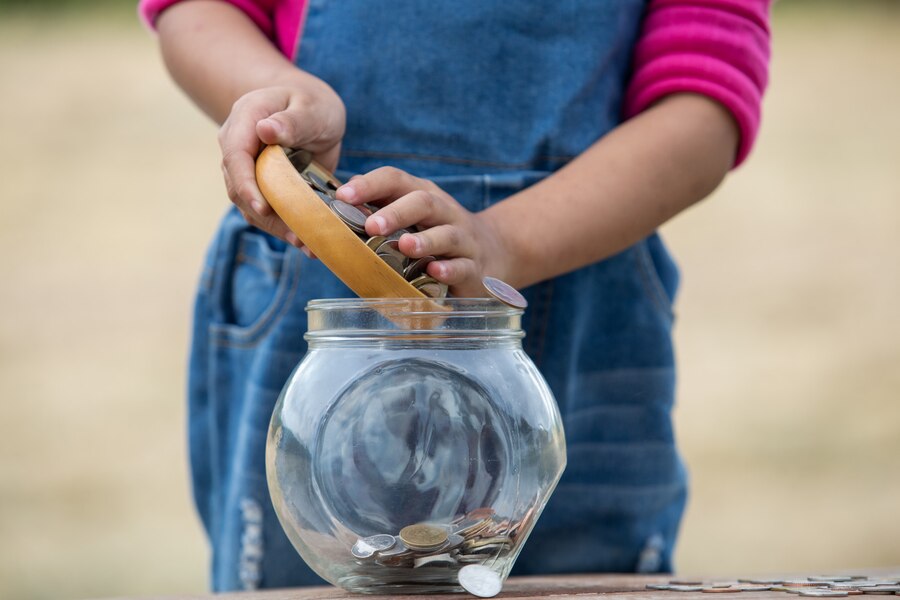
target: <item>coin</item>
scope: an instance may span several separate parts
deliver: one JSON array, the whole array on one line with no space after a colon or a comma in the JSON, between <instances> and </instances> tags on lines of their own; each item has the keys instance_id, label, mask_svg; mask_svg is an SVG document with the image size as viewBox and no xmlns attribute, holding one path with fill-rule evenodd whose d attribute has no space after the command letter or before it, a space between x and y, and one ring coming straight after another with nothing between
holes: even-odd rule
<instances>
[{"instance_id":1,"label":"coin","mask_svg":"<svg viewBox=\"0 0 900 600\"><path fill-rule=\"evenodd\" d=\"M702 586L698 585L689 585L675 584L671 584L668 589L672 591L683 592L699 592L703 590Z\"/></svg>"},{"instance_id":2,"label":"coin","mask_svg":"<svg viewBox=\"0 0 900 600\"><path fill-rule=\"evenodd\" d=\"M446 296L447 290L447 286L427 275L422 275L409 282L411 285L430 298L442 298Z\"/></svg>"},{"instance_id":3,"label":"coin","mask_svg":"<svg viewBox=\"0 0 900 600\"><path fill-rule=\"evenodd\" d=\"M707 593L732 593L739 592L740 590L729 586L727 587L703 587L700 592Z\"/></svg>"},{"instance_id":4,"label":"coin","mask_svg":"<svg viewBox=\"0 0 900 600\"><path fill-rule=\"evenodd\" d=\"M411 261L405 269L403 274L406 279L410 281L425 273L426 273L426 266L437 259L433 256L425 256Z\"/></svg>"},{"instance_id":5,"label":"coin","mask_svg":"<svg viewBox=\"0 0 900 600\"><path fill-rule=\"evenodd\" d=\"M847 591L817 588L813 588L809 589L801 589L798 594L802 596L819 597L841 597L849 595Z\"/></svg>"},{"instance_id":6,"label":"coin","mask_svg":"<svg viewBox=\"0 0 900 600\"><path fill-rule=\"evenodd\" d=\"M668 590L670 589L670 585L668 584L646 584L646 589L663 591Z\"/></svg>"},{"instance_id":7,"label":"coin","mask_svg":"<svg viewBox=\"0 0 900 600\"><path fill-rule=\"evenodd\" d=\"M414 564L414 568L419 568L426 565L434 567L448 567L457 563L448 553L443 553L441 554L427 556L415 559Z\"/></svg>"},{"instance_id":8,"label":"coin","mask_svg":"<svg viewBox=\"0 0 900 600\"><path fill-rule=\"evenodd\" d=\"M853 578L850 576L826 576L809 576L808 579L810 581L827 583L832 582L850 582Z\"/></svg>"},{"instance_id":9,"label":"coin","mask_svg":"<svg viewBox=\"0 0 900 600\"><path fill-rule=\"evenodd\" d=\"M339 200L332 200L330 206L337 216L353 230L358 233L365 234L365 225L366 217L361 211L354 206Z\"/></svg>"},{"instance_id":10,"label":"coin","mask_svg":"<svg viewBox=\"0 0 900 600\"><path fill-rule=\"evenodd\" d=\"M311 186L326 194L333 191L326 181L314 172L308 169L301 173L301 177Z\"/></svg>"},{"instance_id":11,"label":"coin","mask_svg":"<svg viewBox=\"0 0 900 600\"><path fill-rule=\"evenodd\" d=\"M404 258L402 254L389 250L387 251L379 251L376 255L380 258L397 273L402 275L404 268Z\"/></svg>"},{"instance_id":12,"label":"coin","mask_svg":"<svg viewBox=\"0 0 900 600\"><path fill-rule=\"evenodd\" d=\"M481 565L472 565L465 566L459 571L458 576L459 584L468 592L476 596L486 598L495 596L501 591L502 583L499 575L488 567Z\"/></svg>"},{"instance_id":13,"label":"coin","mask_svg":"<svg viewBox=\"0 0 900 600\"><path fill-rule=\"evenodd\" d=\"M896 585L868 585L860 584L858 588L861 591L866 594L889 594L900 593L900 586Z\"/></svg>"},{"instance_id":14,"label":"coin","mask_svg":"<svg viewBox=\"0 0 900 600\"><path fill-rule=\"evenodd\" d=\"M386 241L386 238L383 236L377 235L371 237L366 240L366 245L373 251L377 252L378 247Z\"/></svg>"},{"instance_id":15,"label":"coin","mask_svg":"<svg viewBox=\"0 0 900 600\"><path fill-rule=\"evenodd\" d=\"M527 308L527 302L521 294L511 286L500 280L493 277L485 276L482 281L485 290L493 297L501 302L514 308L523 309Z\"/></svg>"},{"instance_id":16,"label":"coin","mask_svg":"<svg viewBox=\"0 0 900 600\"><path fill-rule=\"evenodd\" d=\"M400 532L400 538L406 546L412 549L431 549L442 546L448 539L448 534L445 529L424 523L420 523L404 527Z\"/></svg>"}]
</instances>

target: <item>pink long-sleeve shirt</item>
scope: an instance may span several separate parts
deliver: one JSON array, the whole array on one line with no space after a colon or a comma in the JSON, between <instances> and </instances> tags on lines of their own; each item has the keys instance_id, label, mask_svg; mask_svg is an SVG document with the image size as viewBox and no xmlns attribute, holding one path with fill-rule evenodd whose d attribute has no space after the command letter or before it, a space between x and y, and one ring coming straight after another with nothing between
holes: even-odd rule
<instances>
[{"instance_id":1,"label":"pink long-sleeve shirt","mask_svg":"<svg viewBox=\"0 0 900 600\"><path fill-rule=\"evenodd\" d=\"M771 0L650 0L640 36L634 50L633 73L625 95L624 117L634 116L666 95L682 92L703 94L721 103L732 113L739 127L740 139L735 165L741 164L749 153L759 128L762 96L767 84L770 53L769 11ZM307 0L222 0L240 8L292 61L299 49ZM145 22L152 27L158 15L168 7L183 0L139 0L139 11Z\"/></svg>"}]
</instances>

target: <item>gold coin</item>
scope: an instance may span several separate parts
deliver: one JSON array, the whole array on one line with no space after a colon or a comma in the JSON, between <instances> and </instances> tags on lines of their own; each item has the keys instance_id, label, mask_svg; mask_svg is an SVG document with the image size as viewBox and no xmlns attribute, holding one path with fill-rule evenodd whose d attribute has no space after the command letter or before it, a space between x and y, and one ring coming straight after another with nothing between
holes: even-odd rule
<instances>
[{"instance_id":1,"label":"gold coin","mask_svg":"<svg viewBox=\"0 0 900 600\"><path fill-rule=\"evenodd\" d=\"M445 529L431 525L421 523L408 526L402 529L399 534L400 539L407 547L417 549L429 549L438 547L444 544L448 539L448 534Z\"/></svg>"}]
</instances>

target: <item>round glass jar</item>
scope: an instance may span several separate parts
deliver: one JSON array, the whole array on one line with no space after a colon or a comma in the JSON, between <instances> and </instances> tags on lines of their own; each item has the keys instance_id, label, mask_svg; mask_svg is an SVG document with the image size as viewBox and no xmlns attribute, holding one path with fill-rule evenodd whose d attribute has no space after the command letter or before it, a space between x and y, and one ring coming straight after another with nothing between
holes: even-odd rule
<instances>
[{"instance_id":1,"label":"round glass jar","mask_svg":"<svg viewBox=\"0 0 900 600\"><path fill-rule=\"evenodd\" d=\"M369 593L413 593L461 591L457 573L467 564L488 566L503 582L560 477L566 464L565 440L558 408L544 379L522 349L521 311L489 299L447 299L435 300L356 299L311 301L308 306L308 352L286 384L275 407L267 440L267 474L270 493L281 524L300 555L322 578L351 591Z\"/></svg>"}]
</instances>

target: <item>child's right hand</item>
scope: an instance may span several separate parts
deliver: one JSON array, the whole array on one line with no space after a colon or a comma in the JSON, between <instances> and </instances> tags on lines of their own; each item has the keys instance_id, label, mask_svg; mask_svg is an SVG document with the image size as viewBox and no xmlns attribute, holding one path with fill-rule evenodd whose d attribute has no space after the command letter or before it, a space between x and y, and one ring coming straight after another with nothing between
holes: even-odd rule
<instances>
[{"instance_id":1,"label":"child's right hand","mask_svg":"<svg viewBox=\"0 0 900 600\"><path fill-rule=\"evenodd\" d=\"M245 94L236 101L221 128L218 137L222 153L222 168L228 195L249 223L299 248L303 245L270 207L257 186L255 174L255 159L265 145L276 144L293 148L303 148L313 153L316 160L329 170L334 170L337 163L346 120L344 104L333 89L322 81L310 86L307 79L304 86L276 86L259 89Z\"/></svg>"}]
</instances>

